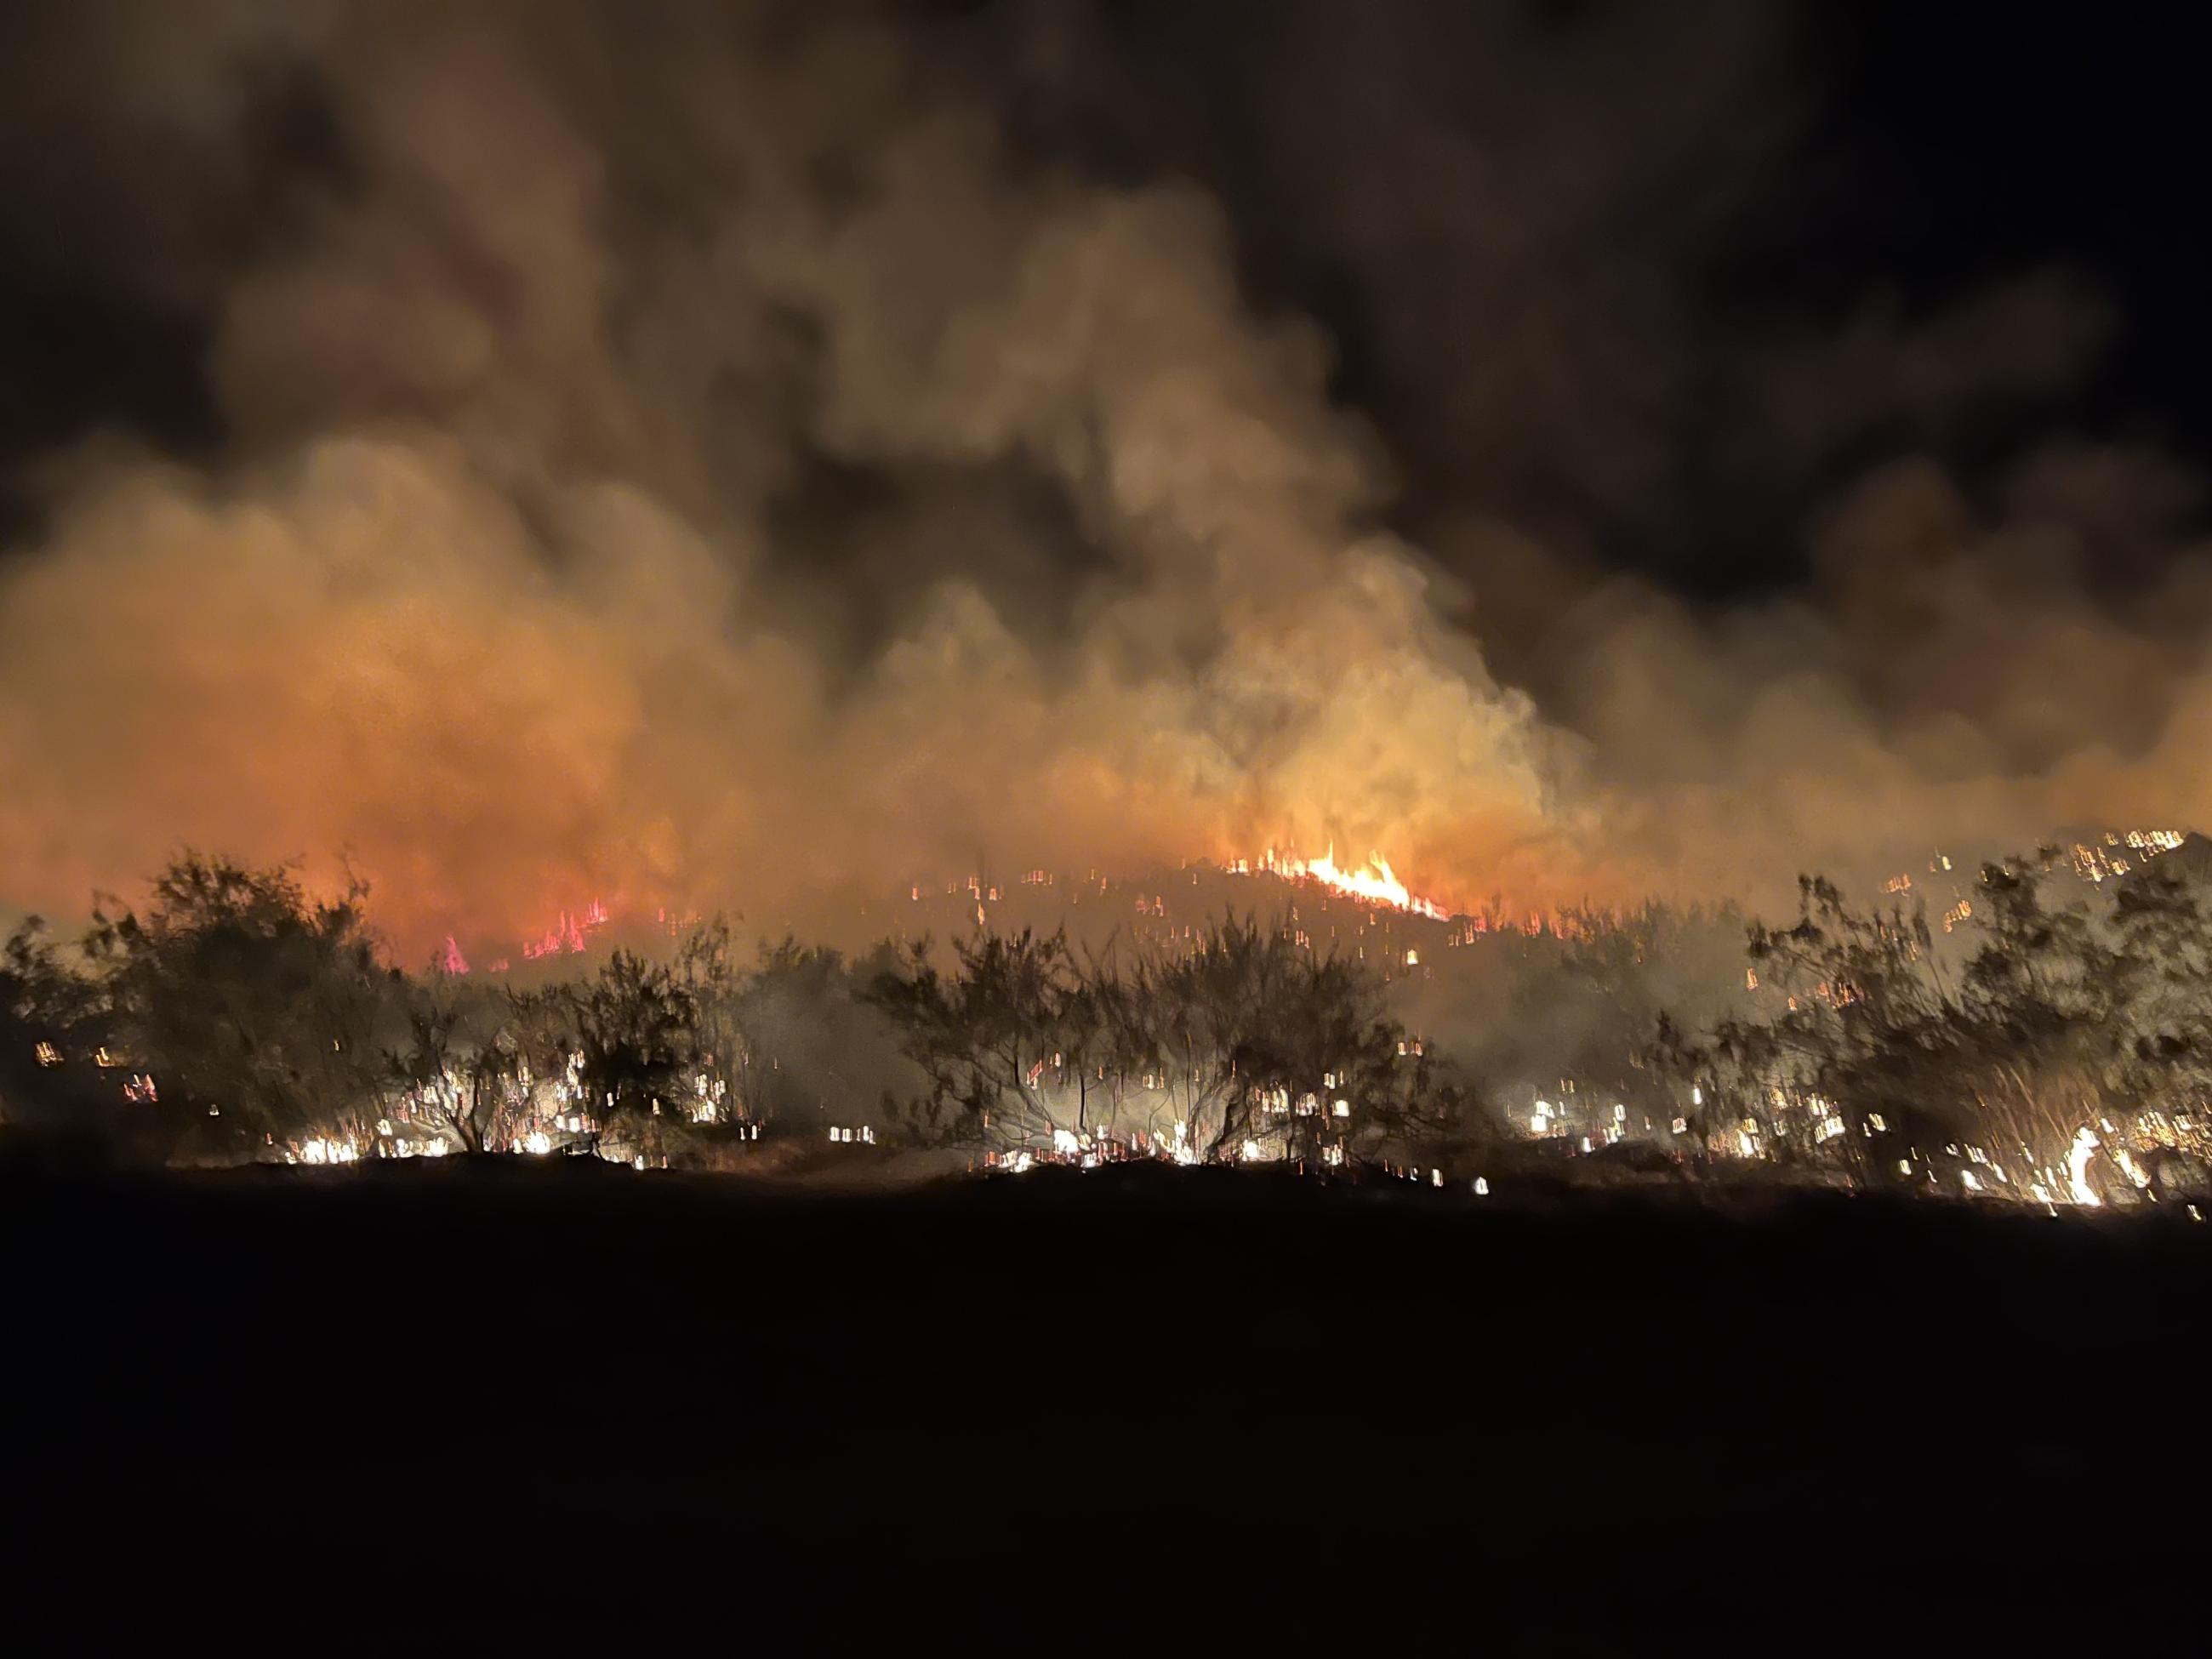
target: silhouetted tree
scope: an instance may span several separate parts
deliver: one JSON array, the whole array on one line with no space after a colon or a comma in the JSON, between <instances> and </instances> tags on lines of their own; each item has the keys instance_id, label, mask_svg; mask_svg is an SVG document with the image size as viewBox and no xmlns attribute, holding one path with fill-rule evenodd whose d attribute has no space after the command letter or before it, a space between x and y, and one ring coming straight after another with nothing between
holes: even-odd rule
<instances>
[{"instance_id":1,"label":"silhouetted tree","mask_svg":"<svg viewBox=\"0 0 2212 1659\"><path fill-rule=\"evenodd\" d=\"M878 1014L856 1002L850 973L840 951L802 944L788 936L774 945L763 945L741 988L738 1022L749 1037L749 1061L742 1079L746 1112L756 1118L791 1118L803 1109L846 1121L862 1115L873 1101L861 1080L880 1067L885 1036Z\"/></svg>"},{"instance_id":2,"label":"silhouetted tree","mask_svg":"<svg viewBox=\"0 0 2212 1659\"><path fill-rule=\"evenodd\" d=\"M507 1028L507 1000L457 978L434 963L422 978L404 982L402 1003L408 1041L387 1056L393 1079L402 1091L407 1120L447 1139L463 1153L479 1153L502 1146L511 1139L525 1114L521 1048Z\"/></svg>"},{"instance_id":3,"label":"silhouetted tree","mask_svg":"<svg viewBox=\"0 0 2212 1659\"><path fill-rule=\"evenodd\" d=\"M15 928L0 948L0 1121L74 1127L104 1134L113 1133L122 1118L126 1103L121 1079L97 1062L112 1039L106 999L100 981L67 958L49 936L43 920L32 915Z\"/></svg>"},{"instance_id":4,"label":"silhouetted tree","mask_svg":"<svg viewBox=\"0 0 2212 1659\"><path fill-rule=\"evenodd\" d=\"M589 1102L606 1123L629 1118L640 1123L672 1109L693 1052L693 1012L690 1000L672 970L629 951L616 951L595 976L568 992Z\"/></svg>"},{"instance_id":5,"label":"silhouetted tree","mask_svg":"<svg viewBox=\"0 0 2212 1659\"><path fill-rule=\"evenodd\" d=\"M754 1042L747 1028L745 1002L749 978L738 963L728 921L719 915L689 933L678 947L673 973L690 1010L693 1086L684 1091L686 1113L712 1121L764 1116L747 1091L754 1061Z\"/></svg>"},{"instance_id":6,"label":"silhouetted tree","mask_svg":"<svg viewBox=\"0 0 2212 1659\"><path fill-rule=\"evenodd\" d=\"M1210 1160L1236 1156L1249 1139L1296 1158L1316 1158L1325 1147L1442 1130L1443 1108L1462 1103L1433 1088L1429 1056L1385 1014L1381 976L1349 957L1311 951L1287 930L1228 914L1185 948L1073 957L1062 935L983 936L956 944L953 969L940 969L927 942L909 947L868 994L891 1018L931 1086L919 1109L924 1120L1015 1145L1145 1132Z\"/></svg>"},{"instance_id":7,"label":"silhouetted tree","mask_svg":"<svg viewBox=\"0 0 2212 1659\"><path fill-rule=\"evenodd\" d=\"M928 1093L913 1104L913 1123L925 1133L990 1138L1011 1145L1050 1141L1054 1130L1069 1127L1052 1109L1045 1079L1057 1054L1064 1057L1072 1009L1082 994L1081 979L1062 932L1042 938L1027 930L1015 935L984 934L955 942L956 971L939 969L928 939L912 943L868 987L866 1000L890 1018L928 1085Z\"/></svg>"},{"instance_id":8,"label":"silhouetted tree","mask_svg":"<svg viewBox=\"0 0 2212 1659\"><path fill-rule=\"evenodd\" d=\"M367 887L356 880L335 900L310 900L288 869L256 869L185 851L156 877L144 912L96 908L87 952L105 975L118 1039L131 1061L156 1075L165 1107L222 1115L233 1131L274 1139L319 1131L356 1131L386 1087L388 1040L399 1019L398 971L383 967L362 910Z\"/></svg>"},{"instance_id":9,"label":"silhouetted tree","mask_svg":"<svg viewBox=\"0 0 2212 1659\"><path fill-rule=\"evenodd\" d=\"M1422 1059L1412 1054L1401 1029L1385 1015L1380 976L1342 955L1306 949L1288 930L1225 914L1186 955L1143 955L1133 965L1131 1007L1139 1022L1133 1047L1158 1072L1191 1143L1209 1160L1236 1152L1243 1141L1279 1130L1290 1157L1310 1156L1346 1129L1334 1115L1336 1099L1374 1125L1401 1119L1420 1101Z\"/></svg>"},{"instance_id":10,"label":"silhouetted tree","mask_svg":"<svg viewBox=\"0 0 2212 1659\"><path fill-rule=\"evenodd\" d=\"M1765 1006L1759 1014L1723 1020L1701 1042L1666 1024L1650 1056L1656 1071L1706 1096L1700 1134L1722 1135L1732 1121L1748 1121L1768 1149L1796 1152L1827 1140L1808 1103L1830 1103L1851 1128L1827 1153L1881 1164L1902 1151L1973 1158L2015 1190L2062 1190L2068 1152L2085 1131L2118 1154L2131 1139L2142 1146L2144 1115L2199 1109L2212 1089L2212 927L2202 902L2203 861L2178 859L2142 867L2100 894L2063 886L2054 851L1985 865L1963 910L1972 926L1959 971L1950 972L1922 908L1860 911L1822 878L1803 880L1799 921L1789 928L1750 927L1747 956Z\"/></svg>"},{"instance_id":11,"label":"silhouetted tree","mask_svg":"<svg viewBox=\"0 0 2212 1659\"><path fill-rule=\"evenodd\" d=\"M2212 1102L2212 913L2208 913L2204 870L2199 860L2160 859L2116 884L2111 926L2113 945L2105 961L2130 1009L2116 1070L2115 1086L2136 1101Z\"/></svg>"}]
</instances>

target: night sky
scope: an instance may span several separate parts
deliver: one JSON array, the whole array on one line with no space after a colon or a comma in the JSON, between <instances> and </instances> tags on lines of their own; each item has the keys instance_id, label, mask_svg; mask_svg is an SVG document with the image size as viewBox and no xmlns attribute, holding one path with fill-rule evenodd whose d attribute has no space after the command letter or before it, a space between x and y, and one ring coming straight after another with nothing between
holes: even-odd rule
<instances>
[{"instance_id":1,"label":"night sky","mask_svg":"<svg viewBox=\"0 0 2212 1659\"><path fill-rule=\"evenodd\" d=\"M2026 270L2070 272L2111 309L2112 334L2078 384L2029 408L1997 408L1944 452L1978 469L2053 428L2164 443L2194 456L2212 425L2203 295L2212 258L2190 193L2198 149L2192 76L2212 39L2203 19L2120 17L2072 7L1865 5L1680 8L1649 63L1607 62L1634 8L1600 3L1167 4L1025 7L947 2L902 9L918 48L953 56L1031 153L1105 179L1199 178L1229 211L1255 299L1318 319L1340 357L1331 390L1389 435L1414 501L1446 506L1472 492L1443 411L1456 368L1487 343L1475 330L1394 350L1392 313L1484 278L1486 214L1479 192L1407 188L1424 143L1461 146L1508 177L1545 175L1548 158L1517 154L1516 120L1587 121L1601 150L1651 137L1683 146L1648 180L1616 149L1622 196L1590 217L1573 256L1584 280L1632 288L1657 278L1680 296L1694 329L1692 379L1723 380L1728 348L1762 331L1832 329L1870 298L1918 317ZM251 87L236 135L246 176L223 179L219 222L179 223L188 204L149 198L196 182L152 124L103 101L93 66L131 6L30 6L25 40L61 51L13 52L5 198L0 198L0 350L9 370L0 413L0 456L12 471L88 432L123 430L187 457L210 453L224 427L204 370L214 322L201 293L155 268L183 244L216 265L282 233L293 194L344 179L345 150L312 63L278 61L240 72ZM1705 592L1772 586L1798 573L1784 493L1720 473L1710 431L1663 483L1610 506L1600 544L1609 556ZM1607 101L1639 80L1689 83L1705 47L1738 52L1747 33L1759 45L1724 76L1715 107L1670 110L1651 126ZM1822 462L1847 467L1926 438L1878 422ZM1504 49L1506 73L1539 66L1523 112L1495 109L1485 57ZM1057 63L1025 61L1043 15L1071 30ZM1577 318L1590 333L1638 325L1631 301ZM1381 83L1396 130L1363 129L1361 100ZM1340 191L1353 191L1393 241L1364 240ZM1731 412L1718 386L1680 412L1723 422ZM1566 468L1527 486L1575 493ZM1385 257L1418 242L1418 263Z\"/></svg>"}]
</instances>

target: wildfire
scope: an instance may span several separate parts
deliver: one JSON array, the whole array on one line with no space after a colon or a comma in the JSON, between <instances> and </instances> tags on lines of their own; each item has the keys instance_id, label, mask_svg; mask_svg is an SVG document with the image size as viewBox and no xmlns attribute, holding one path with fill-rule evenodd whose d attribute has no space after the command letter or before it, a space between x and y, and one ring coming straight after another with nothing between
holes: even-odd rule
<instances>
[{"instance_id":1,"label":"wildfire","mask_svg":"<svg viewBox=\"0 0 2212 1659\"><path fill-rule=\"evenodd\" d=\"M526 960L535 960L567 954L581 954L588 949L592 937L612 921L612 912L596 896L587 906L577 910L561 909L553 921L521 942L521 954ZM471 965L453 934L448 933L432 958L437 970L458 977L471 973ZM673 936L679 933L676 915L663 908L658 917L661 926ZM487 972L495 975L508 971L512 958L501 955L487 962ZM696 922L696 912L684 919L685 925Z\"/></svg>"},{"instance_id":2,"label":"wildfire","mask_svg":"<svg viewBox=\"0 0 2212 1659\"><path fill-rule=\"evenodd\" d=\"M1439 920L1449 920L1450 913L1445 907L1428 898L1413 894L1395 876L1389 862L1378 853L1371 853L1364 865L1353 868L1340 867L1334 862L1333 844L1322 858L1308 861L1279 854L1271 848L1257 860L1238 860L1229 867L1233 873L1269 872L1291 878L1310 878L1345 894Z\"/></svg>"},{"instance_id":3,"label":"wildfire","mask_svg":"<svg viewBox=\"0 0 2212 1659\"><path fill-rule=\"evenodd\" d=\"M589 935L607 923L611 916L603 904L596 897L586 909L574 915L563 909L555 925L547 928L539 938L524 941L523 952L526 958L533 959L564 953L582 953L586 948Z\"/></svg>"}]
</instances>

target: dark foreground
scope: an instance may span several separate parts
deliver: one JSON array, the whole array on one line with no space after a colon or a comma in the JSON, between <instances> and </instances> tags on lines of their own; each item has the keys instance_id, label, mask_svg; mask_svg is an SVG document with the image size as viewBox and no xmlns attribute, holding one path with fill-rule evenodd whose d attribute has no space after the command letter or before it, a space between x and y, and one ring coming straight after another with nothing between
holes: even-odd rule
<instances>
[{"instance_id":1,"label":"dark foreground","mask_svg":"<svg viewBox=\"0 0 2212 1659\"><path fill-rule=\"evenodd\" d=\"M863 1627L916 1639L928 1625L1044 1651L1130 1627L1175 1643L1195 1621L1360 1651L1381 1635L1423 1626L1462 1649L1648 1651L1686 1634L1865 1651L2075 1628L2099 1645L2199 1632L2209 1456L2198 1333L2212 1285L2212 1231L2165 1214L2101 1223L1815 1199L1735 1214L1601 1199L1540 1212L1393 1186L1364 1191L1148 1169L832 1198L570 1165L134 1176L0 1169L10 1304L0 1387L12 1622L78 1648L111 1620L220 1629L317 1650L390 1625L573 1635L594 1623L696 1629L723 1649L779 1633L826 1644Z\"/></svg>"}]
</instances>

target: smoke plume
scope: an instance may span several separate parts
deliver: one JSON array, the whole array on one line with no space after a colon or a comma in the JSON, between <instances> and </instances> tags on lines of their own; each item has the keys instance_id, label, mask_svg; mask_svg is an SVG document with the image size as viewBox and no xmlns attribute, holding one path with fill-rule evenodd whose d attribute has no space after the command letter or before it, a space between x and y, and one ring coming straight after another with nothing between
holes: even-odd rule
<instances>
[{"instance_id":1,"label":"smoke plume","mask_svg":"<svg viewBox=\"0 0 2212 1659\"><path fill-rule=\"evenodd\" d=\"M1282 9L1280 77L1252 114L1263 176L1224 180L1214 137L1152 123L1149 154L1091 122L1140 61L1103 10L1047 7L1024 19L887 5L264 4L124 5L97 31L54 8L31 31L70 97L12 100L21 137L95 133L15 193L56 226L56 256L191 338L196 373L162 411L60 422L17 485L34 508L0 565L0 899L61 912L149 872L179 841L262 859L351 860L398 945L511 938L585 899L799 916L973 866L1125 866L1297 846L1382 854L1425 890L1531 901L1771 888L1798 867L2102 819L2206 817L2187 760L2212 714L2201 648L2211 586L2186 537L2194 480L2153 454L2052 440L1979 496L1928 458L1982 409L2062 396L2087 372L2111 320L2081 284L2039 271L1925 315L1870 297L1826 325L1717 331L1686 276L1787 144L1793 109L1771 86L1790 45L1761 6L1721 9L1696 46L1702 79L1658 91L1674 40L1486 23L1461 42L1498 95L1472 128L1378 98L1419 9ZM1699 601L1592 550L1684 496L1684 420L1725 407L1694 466L1799 501L1804 574L1764 598ZM1387 327L1364 347L1375 408L1355 410L1332 328L1255 273L1270 241L1283 269L1341 265ZM1905 440L1860 477L1837 469L1873 433Z\"/></svg>"}]
</instances>

